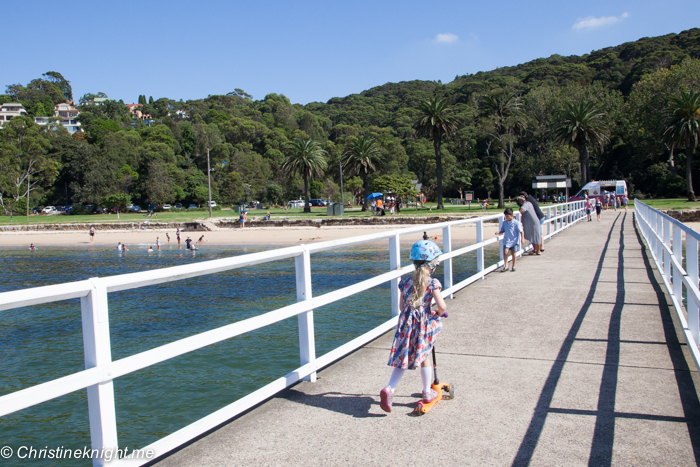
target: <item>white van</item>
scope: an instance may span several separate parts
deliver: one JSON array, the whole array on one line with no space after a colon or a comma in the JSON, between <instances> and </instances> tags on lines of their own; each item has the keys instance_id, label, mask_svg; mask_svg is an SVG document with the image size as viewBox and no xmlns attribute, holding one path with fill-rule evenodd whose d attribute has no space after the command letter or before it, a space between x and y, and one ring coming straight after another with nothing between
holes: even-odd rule
<instances>
[{"instance_id":1,"label":"white van","mask_svg":"<svg viewBox=\"0 0 700 467\"><path fill-rule=\"evenodd\" d=\"M570 201L575 201L583 199L585 194L587 194L589 198L602 198L605 192L612 193L617 196L628 196L626 180L602 180L600 181L592 181L588 183L574 196L570 198Z\"/></svg>"}]
</instances>

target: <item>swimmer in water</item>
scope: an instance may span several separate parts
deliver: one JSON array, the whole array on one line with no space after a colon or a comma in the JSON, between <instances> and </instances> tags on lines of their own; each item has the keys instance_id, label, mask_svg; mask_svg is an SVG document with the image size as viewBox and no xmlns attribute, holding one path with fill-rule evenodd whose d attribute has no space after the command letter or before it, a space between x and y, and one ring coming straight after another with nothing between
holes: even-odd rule
<instances>
[{"instance_id":1,"label":"swimmer in water","mask_svg":"<svg viewBox=\"0 0 700 467\"><path fill-rule=\"evenodd\" d=\"M36 248L32 242L29 248L30 250L35 251L37 250L37 246Z\"/></svg>"},{"instance_id":2,"label":"swimmer in water","mask_svg":"<svg viewBox=\"0 0 700 467\"><path fill-rule=\"evenodd\" d=\"M150 253L154 252L153 251L153 249L151 245L150 244L147 250Z\"/></svg>"}]
</instances>

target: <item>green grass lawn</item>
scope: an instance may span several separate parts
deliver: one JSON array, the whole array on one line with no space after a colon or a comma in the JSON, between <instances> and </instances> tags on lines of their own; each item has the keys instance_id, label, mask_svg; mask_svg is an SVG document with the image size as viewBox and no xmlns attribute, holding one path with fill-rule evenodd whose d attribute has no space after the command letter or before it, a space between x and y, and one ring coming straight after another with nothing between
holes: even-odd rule
<instances>
[{"instance_id":1,"label":"green grass lawn","mask_svg":"<svg viewBox=\"0 0 700 467\"><path fill-rule=\"evenodd\" d=\"M640 201L654 208L660 210L681 210L700 209L700 202L689 202L684 198L678 198L674 199L645 199ZM632 199L630 205L634 204Z\"/></svg>"},{"instance_id":2,"label":"green grass lawn","mask_svg":"<svg viewBox=\"0 0 700 467\"><path fill-rule=\"evenodd\" d=\"M29 215L29 224L86 223L90 224L109 223L136 223L140 221L163 222L188 222L208 219L208 211L190 211L168 212L158 212L156 217L148 217L144 214L128 213L121 213L118 219L116 214L83 215ZM394 214L394 217L436 216L443 215L469 215L492 214L502 212L494 205L489 207L484 214L479 205L472 204L471 209L467 206L453 205L445 205L445 210L439 212L436 208L436 203L427 203L424 207L417 209L413 207L403 209L400 214ZM312 213L304 213L302 208L285 210L281 208L269 209L272 219L288 218L293 219L319 219L328 218L327 209L323 208L312 208ZM27 225L26 215L14 215L11 220L10 216L0 216L0 225ZM230 209L213 211L212 220L229 219L238 219L239 214ZM360 207L345 209L345 218L372 217L371 211L362 212ZM247 215L249 220L264 217L268 209L249 209Z\"/></svg>"}]
</instances>

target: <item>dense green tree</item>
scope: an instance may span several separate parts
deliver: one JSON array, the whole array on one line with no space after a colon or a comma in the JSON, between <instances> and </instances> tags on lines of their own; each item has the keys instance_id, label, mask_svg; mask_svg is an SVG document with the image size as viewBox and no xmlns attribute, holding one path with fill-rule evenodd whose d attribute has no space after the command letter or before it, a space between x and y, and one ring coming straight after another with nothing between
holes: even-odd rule
<instances>
[{"instance_id":1,"label":"dense green tree","mask_svg":"<svg viewBox=\"0 0 700 467\"><path fill-rule=\"evenodd\" d=\"M344 168L349 174L355 174L360 176L363 182L364 191L362 212L368 210L368 203L367 198L370 194L369 187L369 175L384 165L382 154L380 148L373 137L362 135L352 139L346 147L341 160Z\"/></svg>"},{"instance_id":2,"label":"dense green tree","mask_svg":"<svg viewBox=\"0 0 700 467\"><path fill-rule=\"evenodd\" d=\"M435 154L437 185L437 209L444 209L443 200L443 179L441 148L442 140L443 136L449 137L455 132L457 128L453 120L446 98L433 97L428 99L420 104L419 108L421 112L421 117L414 123L414 128L419 135L431 138L433 142Z\"/></svg>"},{"instance_id":3,"label":"dense green tree","mask_svg":"<svg viewBox=\"0 0 700 467\"><path fill-rule=\"evenodd\" d=\"M326 152L317 141L306 139L296 139L289 145L289 153L282 166L283 170L289 174L298 174L303 177L304 185L305 205L304 212L311 213L309 201L309 181L315 177L320 177L327 166L325 158Z\"/></svg>"},{"instance_id":4,"label":"dense green tree","mask_svg":"<svg viewBox=\"0 0 700 467\"><path fill-rule=\"evenodd\" d=\"M700 92L687 91L683 91L677 96L673 96L667 113L665 137L679 147L684 147L686 152L686 184L688 200L692 202L696 200L692 183L692 158L700 140Z\"/></svg>"}]
</instances>

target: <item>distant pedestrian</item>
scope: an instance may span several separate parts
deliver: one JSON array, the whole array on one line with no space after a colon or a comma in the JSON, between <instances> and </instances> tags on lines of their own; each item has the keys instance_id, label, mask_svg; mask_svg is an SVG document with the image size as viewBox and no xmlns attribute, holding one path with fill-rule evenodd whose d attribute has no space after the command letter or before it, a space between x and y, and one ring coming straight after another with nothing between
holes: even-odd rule
<instances>
[{"instance_id":1,"label":"distant pedestrian","mask_svg":"<svg viewBox=\"0 0 700 467\"><path fill-rule=\"evenodd\" d=\"M595 206L597 217L597 221L600 222L601 220L601 214L603 206L601 201L600 198L597 198L596 201L596 206Z\"/></svg>"},{"instance_id":2,"label":"distant pedestrian","mask_svg":"<svg viewBox=\"0 0 700 467\"><path fill-rule=\"evenodd\" d=\"M592 215L591 215L593 207L591 201L588 197L589 196L585 195L585 207L587 219L588 223L592 221Z\"/></svg>"},{"instance_id":3,"label":"distant pedestrian","mask_svg":"<svg viewBox=\"0 0 700 467\"><path fill-rule=\"evenodd\" d=\"M540 246L542 242L541 227L539 220L532 204L523 197L521 196L516 198L516 202L520 208L524 236L534 248L530 255L540 255Z\"/></svg>"},{"instance_id":4,"label":"distant pedestrian","mask_svg":"<svg viewBox=\"0 0 700 467\"><path fill-rule=\"evenodd\" d=\"M611 198L611 205L614 211L615 210L616 212L617 208L617 197L614 195L612 195Z\"/></svg>"},{"instance_id":5,"label":"distant pedestrian","mask_svg":"<svg viewBox=\"0 0 700 467\"><path fill-rule=\"evenodd\" d=\"M504 235L503 242L503 250L504 264L501 272L506 272L508 269L507 265L508 261L508 255L512 254L511 267L511 271L515 273L515 268L517 257L518 245L522 245L524 242L524 232L522 224L514 218L514 216L512 208L506 208L504 212L504 220L495 235Z\"/></svg>"},{"instance_id":6,"label":"distant pedestrian","mask_svg":"<svg viewBox=\"0 0 700 467\"><path fill-rule=\"evenodd\" d=\"M94 243L95 230L94 226L91 226L89 231L90 239L90 243Z\"/></svg>"},{"instance_id":7,"label":"distant pedestrian","mask_svg":"<svg viewBox=\"0 0 700 467\"><path fill-rule=\"evenodd\" d=\"M629 197L628 199L627 195L623 195L622 200L622 204L625 210L626 211L627 211L627 207L629 202Z\"/></svg>"},{"instance_id":8,"label":"distant pedestrian","mask_svg":"<svg viewBox=\"0 0 700 467\"><path fill-rule=\"evenodd\" d=\"M241 229L244 228L245 223L247 219L247 211L243 210L244 211L241 211L239 218L239 224Z\"/></svg>"},{"instance_id":9,"label":"distant pedestrian","mask_svg":"<svg viewBox=\"0 0 700 467\"><path fill-rule=\"evenodd\" d=\"M177 228L176 233L176 238L179 246L181 243L181 233L179 228Z\"/></svg>"}]
</instances>

